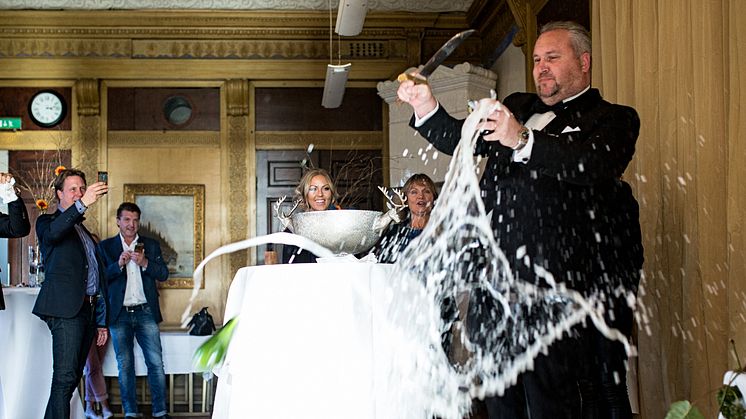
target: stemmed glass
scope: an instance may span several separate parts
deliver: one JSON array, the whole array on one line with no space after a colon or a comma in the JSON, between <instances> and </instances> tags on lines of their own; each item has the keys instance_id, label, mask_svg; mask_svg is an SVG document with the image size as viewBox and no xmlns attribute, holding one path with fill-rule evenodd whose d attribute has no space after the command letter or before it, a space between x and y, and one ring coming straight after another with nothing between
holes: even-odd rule
<instances>
[{"instance_id":1,"label":"stemmed glass","mask_svg":"<svg viewBox=\"0 0 746 419\"><path fill-rule=\"evenodd\" d=\"M38 278L39 255L38 248L35 246L28 245L28 258L29 268L28 287L35 287L39 285Z\"/></svg>"},{"instance_id":2,"label":"stemmed glass","mask_svg":"<svg viewBox=\"0 0 746 419\"><path fill-rule=\"evenodd\" d=\"M36 287L41 286L45 279L44 268L40 251L38 246L28 245L28 252L29 273L28 284L29 287Z\"/></svg>"}]
</instances>

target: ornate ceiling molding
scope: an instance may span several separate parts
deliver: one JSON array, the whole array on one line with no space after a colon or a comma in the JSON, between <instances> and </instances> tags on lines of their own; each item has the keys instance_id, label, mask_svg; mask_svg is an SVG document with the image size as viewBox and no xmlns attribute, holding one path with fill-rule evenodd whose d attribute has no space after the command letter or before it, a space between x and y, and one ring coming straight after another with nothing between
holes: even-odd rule
<instances>
[{"instance_id":1,"label":"ornate ceiling molding","mask_svg":"<svg viewBox=\"0 0 746 419\"><path fill-rule=\"evenodd\" d=\"M4 10L0 25L0 37L49 36L60 37L83 37L96 36L109 38L130 37L134 39L153 36L168 38L190 37L201 38L215 38L274 39L278 36L329 39L329 14L319 11L239 11L217 10L204 11L188 10L69 10L63 11L41 10ZM405 37L407 31L419 31L425 28L460 29L466 25L465 13L447 13L371 12L366 17L364 31L355 39L373 37L385 39L393 34L398 37Z\"/></svg>"},{"instance_id":2,"label":"ornate ceiling molding","mask_svg":"<svg viewBox=\"0 0 746 419\"><path fill-rule=\"evenodd\" d=\"M291 79L324 76L311 62L330 62L331 57L357 63L352 78L360 80L390 78L404 67L421 63L455 33L467 27L466 12L448 13L372 12L366 18L366 27L359 36L336 39L330 55L328 13L321 11L235 10L150 10L5 10L0 25L0 77L19 78L130 78L132 72L143 66L150 66L148 74L155 79L176 77L180 74L206 71L218 78L272 78L271 74L280 71L281 77ZM473 37L453 54L448 64L471 60L480 53L479 37ZM54 66L34 65L36 72L22 71L24 60L54 61ZM213 59L233 63L226 67L209 64ZM289 70L276 63L293 60L293 68ZM117 64L97 58L116 58Z\"/></svg>"},{"instance_id":3,"label":"ornate ceiling molding","mask_svg":"<svg viewBox=\"0 0 746 419\"><path fill-rule=\"evenodd\" d=\"M29 38L25 39L0 39L0 58L18 58L85 57L130 58L141 59L145 58L208 59L307 59L328 60L330 55L329 46L326 42L293 39L285 40L218 40L168 39L109 40L57 38ZM404 40L379 41L344 41L334 47L334 57L338 54L343 60L358 59L397 59L401 60L406 58L406 46Z\"/></svg>"},{"instance_id":4,"label":"ornate ceiling molding","mask_svg":"<svg viewBox=\"0 0 746 419\"><path fill-rule=\"evenodd\" d=\"M327 0L160 0L156 2L149 0L0 0L0 9L60 9L105 10L120 9L124 10L149 9L210 10L214 9L235 10L328 10L329 4ZM432 12L464 12L468 10L473 0L368 0L369 10L381 11ZM339 0L332 0L332 7L336 10Z\"/></svg>"},{"instance_id":5,"label":"ornate ceiling molding","mask_svg":"<svg viewBox=\"0 0 746 419\"><path fill-rule=\"evenodd\" d=\"M299 40L288 40L280 41L232 40L228 41L212 40L195 41L191 40L138 40L133 43L132 52L133 58L230 59L328 59L330 53L328 44L324 42ZM401 59L405 58L401 52L404 48L403 44L398 48L390 48L388 44L396 42L362 41L352 42L346 41L336 46L333 52L336 58L339 47L339 53L343 59L356 59L360 58L375 59Z\"/></svg>"},{"instance_id":6,"label":"ornate ceiling molding","mask_svg":"<svg viewBox=\"0 0 746 419\"><path fill-rule=\"evenodd\" d=\"M103 57L116 58L129 57L133 54L130 40L64 39L55 38L17 39L7 39L0 39L0 58L15 57Z\"/></svg>"}]
</instances>

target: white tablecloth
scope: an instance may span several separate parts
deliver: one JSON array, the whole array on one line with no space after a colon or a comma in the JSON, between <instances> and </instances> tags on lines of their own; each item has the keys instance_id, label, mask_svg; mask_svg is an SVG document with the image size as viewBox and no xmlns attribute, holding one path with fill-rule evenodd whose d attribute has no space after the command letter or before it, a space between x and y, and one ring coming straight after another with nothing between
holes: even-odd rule
<instances>
[{"instance_id":1,"label":"white tablecloth","mask_svg":"<svg viewBox=\"0 0 746 419\"><path fill-rule=\"evenodd\" d=\"M186 374L194 372L201 372L194 369L192 362L194 351L211 336L191 336L185 331L176 331L174 332L161 332L162 356L163 356L164 368L166 374ZM107 350L102 367L104 375L114 377L118 376L118 370L115 353L111 339L107 344ZM147 375L147 368L144 361L142 350L135 339L134 357L135 355L135 369L136 375L141 376Z\"/></svg>"},{"instance_id":2,"label":"white tablecloth","mask_svg":"<svg viewBox=\"0 0 746 419\"><path fill-rule=\"evenodd\" d=\"M43 418L50 391L52 372L52 341L51 334L46 324L31 312L39 291L39 288L3 288L6 310L0 312L0 373L0 419L35 418ZM84 418L84 409L76 388L71 401L71 418Z\"/></svg>"},{"instance_id":3,"label":"white tablecloth","mask_svg":"<svg viewBox=\"0 0 746 419\"><path fill-rule=\"evenodd\" d=\"M389 345L376 334L389 282L396 280L390 277L392 266L361 263L272 265L242 268L236 274L228 294L225 316L226 321L240 313L240 319L223 368L218 371L219 377L213 418L255 417L260 418L394 418L395 407L386 405L384 398L380 397L384 371L379 367L383 360L394 356Z\"/></svg>"}]
</instances>

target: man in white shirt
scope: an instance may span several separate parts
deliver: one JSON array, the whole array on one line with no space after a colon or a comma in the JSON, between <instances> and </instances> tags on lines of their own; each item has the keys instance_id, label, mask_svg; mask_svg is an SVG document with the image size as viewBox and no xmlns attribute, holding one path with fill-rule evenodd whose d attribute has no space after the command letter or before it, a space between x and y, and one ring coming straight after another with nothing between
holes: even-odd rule
<instances>
[{"instance_id":1,"label":"man in white shirt","mask_svg":"<svg viewBox=\"0 0 746 419\"><path fill-rule=\"evenodd\" d=\"M162 257L160 245L156 240L139 236L141 210L135 203L123 202L117 210L117 224L120 230L119 234L103 241L99 245L100 252L104 261L109 289L108 305L111 335L116 355L119 373L118 377L125 417L139 417L136 393L136 382L133 350L135 338L142 349L147 367L152 404L152 417L157 418L168 418L166 404L166 385L158 323L162 321L158 296L157 281L165 281L168 277L168 268Z\"/></svg>"}]
</instances>

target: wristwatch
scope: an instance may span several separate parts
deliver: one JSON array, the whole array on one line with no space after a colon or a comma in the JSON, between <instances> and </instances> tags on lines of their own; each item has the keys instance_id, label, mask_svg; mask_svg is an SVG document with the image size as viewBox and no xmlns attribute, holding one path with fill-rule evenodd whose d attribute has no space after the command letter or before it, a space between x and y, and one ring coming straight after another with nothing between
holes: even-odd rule
<instances>
[{"instance_id":1,"label":"wristwatch","mask_svg":"<svg viewBox=\"0 0 746 419\"><path fill-rule=\"evenodd\" d=\"M518 142L515 147L513 147L514 152L515 151L519 151L524 148L527 144L529 139L529 129L524 126L522 126L518 136Z\"/></svg>"}]
</instances>

